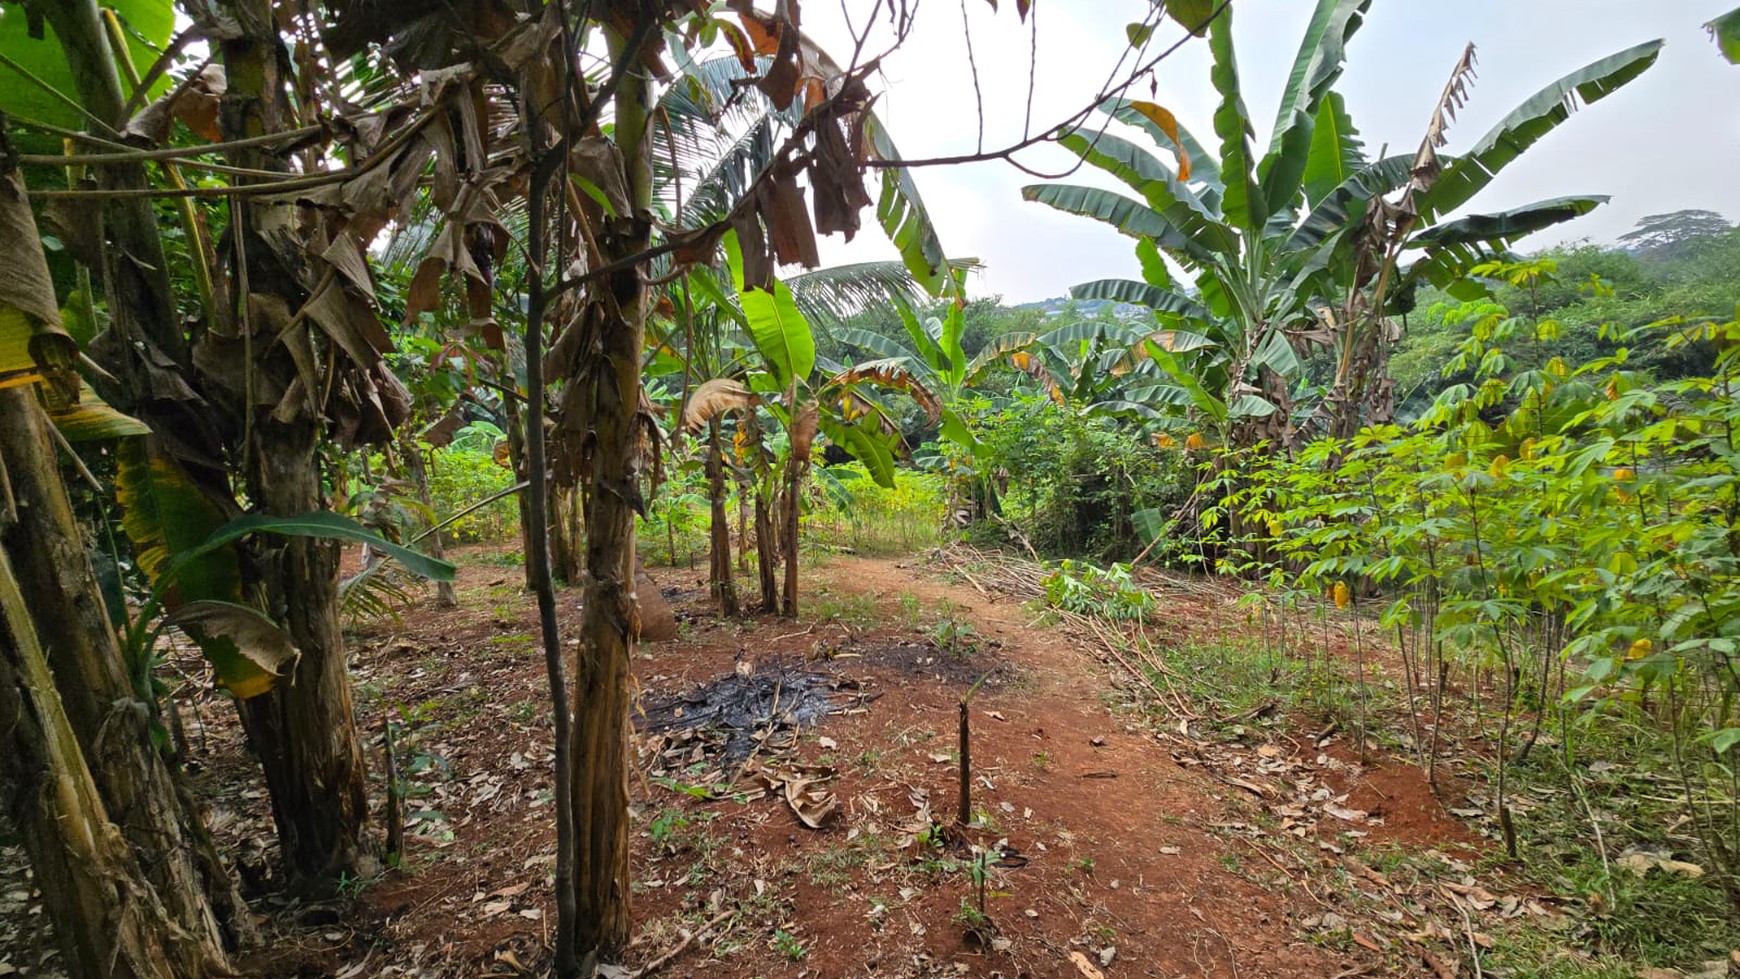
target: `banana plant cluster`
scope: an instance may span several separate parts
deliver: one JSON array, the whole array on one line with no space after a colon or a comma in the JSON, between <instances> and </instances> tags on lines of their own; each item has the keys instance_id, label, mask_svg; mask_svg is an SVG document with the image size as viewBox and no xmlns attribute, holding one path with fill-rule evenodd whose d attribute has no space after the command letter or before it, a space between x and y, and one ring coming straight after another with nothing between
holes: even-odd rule
<instances>
[{"instance_id":1,"label":"banana plant cluster","mask_svg":"<svg viewBox=\"0 0 1740 979\"><path fill-rule=\"evenodd\" d=\"M803 497L802 491L820 435L858 459L880 485L892 487L898 456L905 450L898 425L874 391L897 390L908 394L939 422L943 408L923 376L893 357L847 367L818 358L814 328L786 282L775 277L768 288L755 288L745 278L743 256L734 232L723 239L730 291L709 270L699 269L689 275L688 312L728 332L715 333L716 355L682 359L666 345L659 353L672 364L686 370L711 367L716 372L690 393L681 411L681 428L691 435L708 428L708 474L727 463L718 430L725 421L734 424L736 480L755 498L764 605L773 607L771 563L783 563L786 581L777 606L788 616L796 613L797 524ZM723 483L712 478L715 551L719 551ZM729 561L715 555L715 592L724 586L718 577L729 576ZM771 518L777 500L778 520Z\"/></svg>"},{"instance_id":2,"label":"banana plant cluster","mask_svg":"<svg viewBox=\"0 0 1740 979\"><path fill-rule=\"evenodd\" d=\"M1472 265L1532 232L1589 212L1607 198L1589 195L1559 197L1495 213L1448 216L1461 211L1510 163L1583 104L1604 98L1653 65L1663 42L1642 43L1570 73L1527 99L1461 156L1440 155L1448 125L1467 97L1473 66L1472 45L1454 68L1417 153L1376 158L1369 154L1335 85L1343 72L1349 42L1364 20L1373 0L1318 0L1293 63L1265 149L1258 153L1234 48L1232 10L1223 8L1208 27L1213 86L1221 98L1212 118L1218 152L1211 152L1160 105L1121 97L1100 105L1103 119L1056 134L1057 143L1124 184L1134 195L1082 185L1049 182L1025 187L1024 198L1104 222L1135 240L1142 279L1103 279L1075 286L1072 296L1137 304L1154 313L1154 327L1130 349L1142 366L1130 372L1121 402L1145 407L1171 424L1203 428L1223 444L1295 446L1307 429L1387 420L1389 408L1382 350L1399 335L1392 317L1407 310L1419 285L1450 286ZM1306 358L1323 349L1335 353L1335 378L1309 411L1301 387ZM1151 148L1109 130L1112 120L1145 133Z\"/></svg>"}]
</instances>

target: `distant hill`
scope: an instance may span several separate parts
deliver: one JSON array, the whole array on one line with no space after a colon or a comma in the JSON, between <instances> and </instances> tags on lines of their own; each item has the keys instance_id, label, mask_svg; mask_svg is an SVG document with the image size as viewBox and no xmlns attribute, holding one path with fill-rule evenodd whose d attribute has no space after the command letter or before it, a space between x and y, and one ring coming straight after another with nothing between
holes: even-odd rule
<instances>
[{"instance_id":1,"label":"distant hill","mask_svg":"<svg viewBox=\"0 0 1740 979\"><path fill-rule=\"evenodd\" d=\"M1112 315L1120 319L1132 319L1146 317L1151 313L1147 308L1136 304L1114 302L1110 300L1076 300L1066 297L1056 297L1017 305L1011 308L1022 310L1037 309L1046 317L1062 316L1071 306L1086 317L1098 316L1104 308L1111 307Z\"/></svg>"}]
</instances>

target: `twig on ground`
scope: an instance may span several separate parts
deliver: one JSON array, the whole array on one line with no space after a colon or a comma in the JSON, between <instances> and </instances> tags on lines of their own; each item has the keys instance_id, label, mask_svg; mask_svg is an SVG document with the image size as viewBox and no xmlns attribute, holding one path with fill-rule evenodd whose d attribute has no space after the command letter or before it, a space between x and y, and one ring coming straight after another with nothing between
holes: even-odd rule
<instances>
[{"instance_id":1,"label":"twig on ground","mask_svg":"<svg viewBox=\"0 0 1740 979\"><path fill-rule=\"evenodd\" d=\"M1484 973L1480 963L1480 946L1477 940L1472 919L1465 904L1458 898L1453 895L1446 894L1457 909L1462 917L1470 954L1470 963L1474 971L1475 979L1483 979Z\"/></svg>"},{"instance_id":2,"label":"twig on ground","mask_svg":"<svg viewBox=\"0 0 1740 979\"><path fill-rule=\"evenodd\" d=\"M708 932L715 926L734 913L734 909L726 909L715 916L668 951L634 973L637 978L647 976L666 966L683 952L700 937Z\"/></svg>"}]
</instances>

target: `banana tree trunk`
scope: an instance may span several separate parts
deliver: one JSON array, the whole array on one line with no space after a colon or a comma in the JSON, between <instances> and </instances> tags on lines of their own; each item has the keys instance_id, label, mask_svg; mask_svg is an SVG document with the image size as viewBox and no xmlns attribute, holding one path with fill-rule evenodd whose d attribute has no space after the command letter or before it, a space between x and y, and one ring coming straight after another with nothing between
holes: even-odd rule
<instances>
[{"instance_id":1,"label":"banana tree trunk","mask_svg":"<svg viewBox=\"0 0 1740 979\"><path fill-rule=\"evenodd\" d=\"M569 586L581 583L580 525L577 508L577 493L571 488L558 487L552 484L547 498L549 511L548 520L552 572L556 581Z\"/></svg>"},{"instance_id":2,"label":"banana tree trunk","mask_svg":"<svg viewBox=\"0 0 1740 979\"><path fill-rule=\"evenodd\" d=\"M430 481L430 469L433 463L433 452L427 461L422 449L412 441L405 446L404 455L407 471L415 485L419 500L435 521L440 517L433 514ZM436 584L437 591L436 605L449 609L458 605L452 582L441 581ZM426 551L435 558L444 558L443 532L436 530L427 537Z\"/></svg>"},{"instance_id":3,"label":"banana tree trunk","mask_svg":"<svg viewBox=\"0 0 1740 979\"><path fill-rule=\"evenodd\" d=\"M343 876L366 876L375 867L365 829L367 824L366 765L356 726L338 612L339 549L335 543L309 537L270 541L257 562L271 618L283 625L299 655L291 674L265 694L241 702L242 719L265 774L286 873L295 888L322 891ZM316 425L281 425L263 419L257 431L255 462L249 483L263 513L295 515L323 509Z\"/></svg>"},{"instance_id":4,"label":"banana tree trunk","mask_svg":"<svg viewBox=\"0 0 1740 979\"><path fill-rule=\"evenodd\" d=\"M579 382L588 386L592 449L585 471L586 570L570 733L571 799L575 852L574 874L575 944L583 975L591 975L598 963L613 960L628 943L630 926L629 833L627 759L629 665L639 638L639 612L636 591L636 511L641 505L638 465L640 436L641 364L647 302L643 261L594 283L589 287L605 318L596 353L596 366ZM633 69L619 78L615 101L615 139L634 217L618 218L598 241L606 265L640 254L649 247L651 227L646 217L653 197L650 140L651 83L647 72ZM612 63L638 63L639 51L629 51L630 44L642 44L647 33L637 30L628 35L605 29ZM659 16L644 9L638 17Z\"/></svg>"},{"instance_id":5,"label":"banana tree trunk","mask_svg":"<svg viewBox=\"0 0 1740 979\"><path fill-rule=\"evenodd\" d=\"M1356 320L1349 328L1352 334L1346 341L1352 345L1343 376L1338 377L1326 401L1330 437L1342 440L1351 439L1363 426L1387 424L1394 417L1394 382L1388 375L1389 354L1400 332L1390 321L1369 313L1364 321Z\"/></svg>"},{"instance_id":6,"label":"banana tree trunk","mask_svg":"<svg viewBox=\"0 0 1740 979\"><path fill-rule=\"evenodd\" d=\"M779 608L779 591L777 575L779 549L775 536L775 522L768 486L770 479L759 424L754 411L748 411L743 419L755 465L742 491L753 496L753 521L761 608L764 613L776 613Z\"/></svg>"},{"instance_id":7,"label":"banana tree trunk","mask_svg":"<svg viewBox=\"0 0 1740 979\"><path fill-rule=\"evenodd\" d=\"M83 768L98 792L97 804L123 828L133 866L144 872L150 899L165 911L179 958L224 970L229 949L253 943L254 930L232 880L218 858L195 807L183 796L176 772L150 739L154 705L136 690L94 574L58 468L49 424L31 387L0 390L0 476L6 489L4 514L0 514L0 560L33 569L22 582L13 582L30 617L12 624L15 640L37 646L60 689L53 719L37 704L37 750L52 747L60 723L73 733L80 756L74 763L69 750L37 751L34 764ZM0 205L24 212L11 227L30 227L29 208L15 173L4 173ZM49 278L40 251L23 250L11 260L37 266L38 276L25 267L19 281ZM77 928L107 928L109 918L80 922ZM10 148L0 130L0 158L11 158Z\"/></svg>"},{"instance_id":8,"label":"banana tree trunk","mask_svg":"<svg viewBox=\"0 0 1740 979\"><path fill-rule=\"evenodd\" d=\"M754 495L754 519L756 551L761 604L763 612L773 613L779 609L779 593L777 577L778 555L775 538L775 524L767 494L762 488L758 479Z\"/></svg>"},{"instance_id":9,"label":"banana tree trunk","mask_svg":"<svg viewBox=\"0 0 1740 979\"><path fill-rule=\"evenodd\" d=\"M183 979L208 975L199 943L179 937L129 846L109 817L58 694L10 558L0 550L0 791L28 852L67 969L75 979Z\"/></svg>"},{"instance_id":10,"label":"banana tree trunk","mask_svg":"<svg viewBox=\"0 0 1740 979\"><path fill-rule=\"evenodd\" d=\"M721 617L734 618L740 613L731 556L731 537L728 512L726 506L726 491L723 456L718 418L710 421L706 473L709 482L711 551L710 558L710 589Z\"/></svg>"},{"instance_id":11,"label":"banana tree trunk","mask_svg":"<svg viewBox=\"0 0 1740 979\"><path fill-rule=\"evenodd\" d=\"M799 527L802 481L809 464L807 458L799 458L795 452L786 465L786 482L782 515L784 524L781 541L784 553L784 585L781 615L795 619L798 614L798 595Z\"/></svg>"},{"instance_id":12,"label":"banana tree trunk","mask_svg":"<svg viewBox=\"0 0 1740 979\"><path fill-rule=\"evenodd\" d=\"M339 619L339 547L332 541L299 537L269 541L256 565L270 617L283 626L300 654L290 676L266 694L242 702L242 718L265 772L287 877L296 889L322 891L342 876L365 876L375 867L367 835L366 765L355 721ZM220 6L240 29L218 46L229 84L219 111L225 137L238 139L287 130L292 120L283 68L287 63L270 0L222 0ZM243 446L249 495L263 513L291 516L325 509L320 449L325 419L309 413L285 422L249 403L253 443ZM246 272L232 259L232 309L243 310L252 301L242 287L298 310L306 300L308 288L274 256L284 242L300 243L294 212L288 205L237 204L229 234L232 255L246 255ZM281 161L261 150L245 149L228 154L232 164L256 169L284 169ZM258 360L272 346L272 336L254 337Z\"/></svg>"},{"instance_id":13,"label":"banana tree trunk","mask_svg":"<svg viewBox=\"0 0 1740 979\"><path fill-rule=\"evenodd\" d=\"M131 681L55 462L46 420L28 389L0 390L0 454L16 506L18 520L4 530L3 545L14 565L33 568L19 584L61 693L62 707L82 748L107 812L122 829L168 915L200 950L197 957L222 967L229 949L251 943L256 936L241 899L192 807L184 807L173 768L150 739L155 706L142 699Z\"/></svg>"},{"instance_id":14,"label":"banana tree trunk","mask_svg":"<svg viewBox=\"0 0 1740 979\"><path fill-rule=\"evenodd\" d=\"M748 533L751 494L748 482L740 477L736 480L738 484L738 509L737 530L738 570L747 571Z\"/></svg>"}]
</instances>

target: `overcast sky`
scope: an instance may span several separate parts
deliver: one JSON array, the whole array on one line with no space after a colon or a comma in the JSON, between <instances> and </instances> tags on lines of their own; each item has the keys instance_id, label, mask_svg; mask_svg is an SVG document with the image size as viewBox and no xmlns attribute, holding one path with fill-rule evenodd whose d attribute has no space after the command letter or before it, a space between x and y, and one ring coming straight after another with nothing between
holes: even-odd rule
<instances>
[{"instance_id":1,"label":"overcast sky","mask_svg":"<svg viewBox=\"0 0 1740 979\"><path fill-rule=\"evenodd\" d=\"M1737 0L1439 0L1377 0L1352 45L1340 88L1369 151L1411 152L1418 144L1429 113L1465 43L1477 44L1478 72L1469 104L1450 132L1450 153L1466 148L1526 97L1575 68L1645 40L1664 38L1668 44L1655 66L1627 87L1578 113L1506 169L1471 207L1481 213L1566 194L1604 194L1613 199L1595 213L1522 241L1526 250L1571 238L1610 242L1644 215L1699 206L1740 218L1740 69L1724 62L1700 26ZM987 148L1020 139L1027 91L1029 37L1008 0L996 14L984 0L925 0L909 42L884 61L878 109L906 159L972 152L977 139L972 80L963 43L962 4L969 19L985 104ZM1002 162L920 169L918 184L951 256L976 256L986 264L971 291L1019 302L1064 295L1072 284L1105 277L1140 277L1130 241L1102 224L1021 200L1020 188L1036 180ZM1089 103L1127 47L1123 25L1139 19L1149 0L1038 0L1038 82L1033 101L1036 132ZM1237 53L1259 149L1271 128L1282 86L1313 4L1308 0L1234 0ZM1209 81L1206 41L1193 41L1160 65L1153 96L1142 81L1136 93L1168 107L1212 149L1214 92ZM863 17L868 0L813 0L803 6L804 30L830 51L850 53L841 5ZM895 257L891 245L869 226L850 246L825 238L822 253L827 264ZM1062 171L1076 158L1044 145L1019 157L1037 170ZM1066 179L1119 188L1090 167ZM1184 34L1170 22L1153 41L1152 52Z\"/></svg>"}]
</instances>

